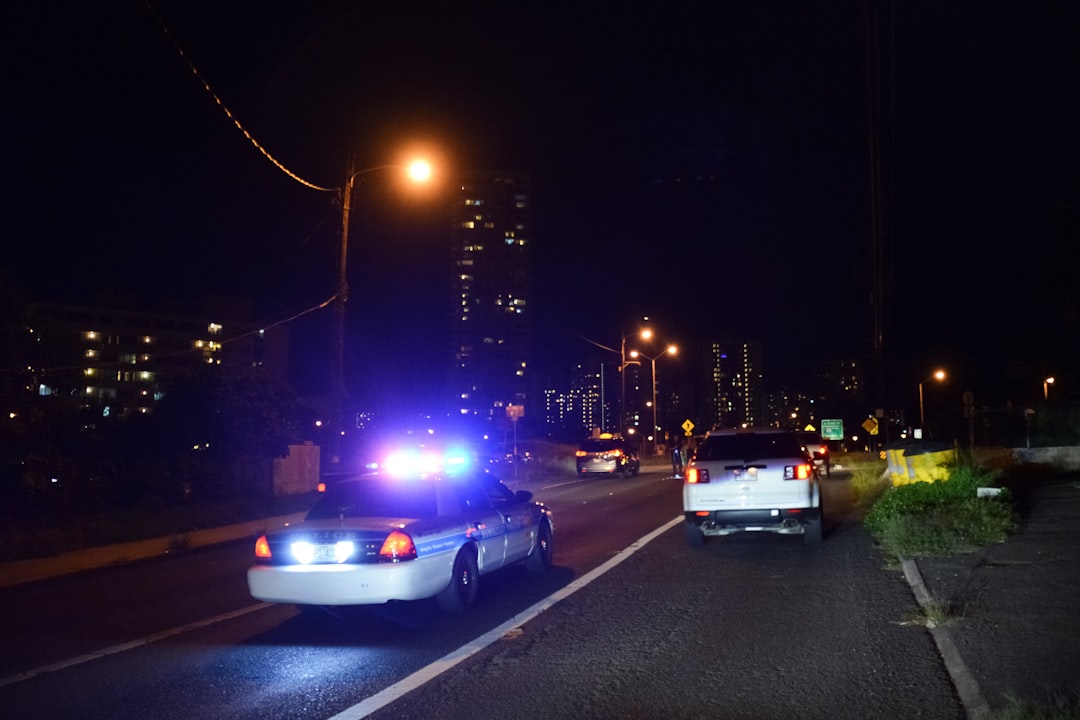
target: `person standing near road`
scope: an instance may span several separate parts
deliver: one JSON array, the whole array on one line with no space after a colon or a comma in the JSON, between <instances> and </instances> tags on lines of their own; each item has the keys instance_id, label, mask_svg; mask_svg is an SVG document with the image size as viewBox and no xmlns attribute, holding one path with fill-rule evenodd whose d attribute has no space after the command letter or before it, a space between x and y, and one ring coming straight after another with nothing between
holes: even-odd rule
<instances>
[{"instance_id":1,"label":"person standing near road","mask_svg":"<svg viewBox=\"0 0 1080 720\"><path fill-rule=\"evenodd\" d=\"M681 478L684 464L682 444L681 439L677 439L672 443L671 456L674 478Z\"/></svg>"}]
</instances>

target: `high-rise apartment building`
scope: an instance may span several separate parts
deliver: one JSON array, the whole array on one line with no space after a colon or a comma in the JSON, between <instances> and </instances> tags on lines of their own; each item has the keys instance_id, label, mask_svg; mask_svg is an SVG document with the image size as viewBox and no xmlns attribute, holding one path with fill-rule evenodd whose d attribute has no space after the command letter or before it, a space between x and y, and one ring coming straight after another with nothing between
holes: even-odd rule
<instances>
[{"instance_id":1,"label":"high-rise apartment building","mask_svg":"<svg viewBox=\"0 0 1080 720\"><path fill-rule=\"evenodd\" d=\"M453 268L450 328L454 362L449 383L452 394L452 412L463 419L498 420L506 417L509 405L524 407L525 417L539 419L544 413L532 384L532 337L531 278L530 185L528 174L491 172L472 174L462 180L453 205L451 235Z\"/></svg>"},{"instance_id":2,"label":"high-rise apartment building","mask_svg":"<svg viewBox=\"0 0 1080 720\"><path fill-rule=\"evenodd\" d=\"M725 428L760 425L765 420L762 416L762 383L763 371L761 342L755 341L724 340L702 341L698 349L700 367L702 374L700 378L701 395L704 405L699 410L708 427Z\"/></svg>"},{"instance_id":3,"label":"high-rise apartment building","mask_svg":"<svg viewBox=\"0 0 1080 720\"><path fill-rule=\"evenodd\" d=\"M597 361L577 365L573 368L568 389L562 392L549 389L545 391L545 411L544 422L549 431L561 437L582 438L595 431L612 432L612 402L606 365Z\"/></svg>"}]
</instances>

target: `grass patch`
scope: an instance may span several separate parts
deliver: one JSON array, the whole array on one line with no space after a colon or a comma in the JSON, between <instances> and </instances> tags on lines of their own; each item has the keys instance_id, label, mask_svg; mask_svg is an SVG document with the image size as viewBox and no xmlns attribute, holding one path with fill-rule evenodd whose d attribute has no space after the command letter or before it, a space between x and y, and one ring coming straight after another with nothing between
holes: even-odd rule
<instances>
[{"instance_id":1,"label":"grass patch","mask_svg":"<svg viewBox=\"0 0 1080 720\"><path fill-rule=\"evenodd\" d=\"M864 511L870 508L891 486L891 482L885 475L886 463L882 461L861 465L853 470L850 484L853 501L858 508Z\"/></svg>"},{"instance_id":2,"label":"grass patch","mask_svg":"<svg viewBox=\"0 0 1080 720\"><path fill-rule=\"evenodd\" d=\"M897 557L945 556L956 553L969 552L983 546L1004 541L1016 525L1016 517L1011 505L1011 495L1005 490L995 497L976 498L977 487L997 487L998 472L978 470L967 466L959 466L951 470L947 479L936 482L919 482L889 488L879 496L865 516L864 524L886 552Z\"/></svg>"},{"instance_id":3,"label":"grass patch","mask_svg":"<svg viewBox=\"0 0 1080 720\"><path fill-rule=\"evenodd\" d=\"M991 714L991 720L1080 720L1080 698L1053 698L1044 703L1025 702L1010 696L1006 696L1007 705L1002 709Z\"/></svg>"},{"instance_id":4,"label":"grass patch","mask_svg":"<svg viewBox=\"0 0 1080 720\"><path fill-rule=\"evenodd\" d=\"M930 628L944 626L963 618L963 613L952 604L935 602L915 610L905 619L904 624L924 626Z\"/></svg>"}]
</instances>

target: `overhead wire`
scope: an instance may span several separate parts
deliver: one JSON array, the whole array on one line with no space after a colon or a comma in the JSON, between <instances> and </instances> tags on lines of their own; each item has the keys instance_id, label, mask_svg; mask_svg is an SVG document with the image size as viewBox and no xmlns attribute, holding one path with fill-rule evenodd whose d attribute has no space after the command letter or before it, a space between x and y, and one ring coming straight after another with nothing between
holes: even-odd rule
<instances>
[{"instance_id":1,"label":"overhead wire","mask_svg":"<svg viewBox=\"0 0 1080 720\"><path fill-rule=\"evenodd\" d=\"M218 106L244 136L267 160L292 179L309 188L323 192L338 192L343 188L337 187L323 187L301 177L289 169L272 155L246 128L224 103L200 72L195 64L187 55L180 43L175 39L163 20L148 0L146 6L157 22L163 32L198 81Z\"/></svg>"},{"instance_id":2,"label":"overhead wire","mask_svg":"<svg viewBox=\"0 0 1080 720\"><path fill-rule=\"evenodd\" d=\"M269 152L246 128L217 94L195 64L189 57L182 46L148 0L146 6L165 36L196 79L226 116L261 155L290 178L309 188L322 192L343 192L343 187L324 187L305 179L289 169ZM235 341L259 331L268 329L291 322L309 313L325 308L337 298L336 293L328 299L295 312L279 320L259 326L259 330L255 330L243 333L224 342Z\"/></svg>"}]
</instances>

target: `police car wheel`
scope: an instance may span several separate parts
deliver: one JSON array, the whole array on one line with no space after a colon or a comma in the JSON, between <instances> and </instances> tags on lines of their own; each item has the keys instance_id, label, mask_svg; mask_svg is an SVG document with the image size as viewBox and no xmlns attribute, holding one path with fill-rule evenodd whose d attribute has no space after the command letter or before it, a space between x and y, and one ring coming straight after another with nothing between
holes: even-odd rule
<instances>
[{"instance_id":1,"label":"police car wheel","mask_svg":"<svg viewBox=\"0 0 1080 720\"><path fill-rule=\"evenodd\" d=\"M447 587L438 594L436 599L440 608L448 612L462 612L470 608L477 600L479 589L479 576L475 552L471 547L465 547L460 550L454 562L451 579Z\"/></svg>"},{"instance_id":2,"label":"police car wheel","mask_svg":"<svg viewBox=\"0 0 1080 720\"><path fill-rule=\"evenodd\" d=\"M545 572L552 566L553 548L553 538L550 524L545 520L541 520L537 533L536 547L526 560L526 567L531 572Z\"/></svg>"}]
</instances>

